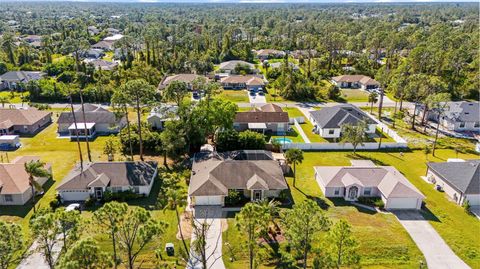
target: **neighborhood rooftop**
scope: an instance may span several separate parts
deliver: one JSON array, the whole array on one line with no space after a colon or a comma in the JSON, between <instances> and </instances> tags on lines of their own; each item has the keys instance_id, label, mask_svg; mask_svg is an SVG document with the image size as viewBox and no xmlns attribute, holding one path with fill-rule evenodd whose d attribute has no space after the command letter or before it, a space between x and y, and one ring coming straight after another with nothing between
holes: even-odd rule
<instances>
[{"instance_id":1,"label":"neighborhood rooftop","mask_svg":"<svg viewBox=\"0 0 480 269\"><path fill-rule=\"evenodd\" d=\"M41 159L36 156L22 156L15 159L10 163L0 163L0 195L9 194L16 194L23 193L30 188L29 180L29 176L25 170L24 163L32 161L38 161ZM46 164L44 168L49 168L51 164Z\"/></svg>"},{"instance_id":2,"label":"neighborhood rooftop","mask_svg":"<svg viewBox=\"0 0 480 269\"><path fill-rule=\"evenodd\" d=\"M52 112L39 110L35 108L23 109L4 109L0 108L0 128L8 128L14 125L30 125L35 123L52 114Z\"/></svg>"},{"instance_id":3,"label":"neighborhood rooftop","mask_svg":"<svg viewBox=\"0 0 480 269\"><path fill-rule=\"evenodd\" d=\"M311 111L310 115L321 128L340 128L344 124L357 124L361 121L365 121L367 124L371 124L376 123L368 115L357 107L349 104L339 105L332 107L327 107L320 109L322 110Z\"/></svg>"},{"instance_id":4,"label":"neighborhood rooftop","mask_svg":"<svg viewBox=\"0 0 480 269\"><path fill-rule=\"evenodd\" d=\"M480 194L480 160L467 160L464 162L438 162L440 163L429 162L427 165L432 171L459 191L465 194Z\"/></svg>"}]
</instances>

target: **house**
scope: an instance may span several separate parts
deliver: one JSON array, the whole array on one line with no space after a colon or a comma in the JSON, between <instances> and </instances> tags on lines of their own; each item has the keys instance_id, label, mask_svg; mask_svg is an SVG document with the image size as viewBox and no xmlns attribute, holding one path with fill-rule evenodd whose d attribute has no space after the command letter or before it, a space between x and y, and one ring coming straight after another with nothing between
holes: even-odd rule
<instances>
[{"instance_id":1,"label":"house","mask_svg":"<svg viewBox=\"0 0 480 269\"><path fill-rule=\"evenodd\" d=\"M15 158L11 163L0 163L0 205L23 205L29 201L32 197L32 192L29 180L29 175L25 170L24 164L33 161L39 161L41 158L34 156L23 156ZM48 180L48 177L38 177L33 179L42 187ZM51 174L51 164L45 164L44 168L48 170Z\"/></svg>"},{"instance_id":2,"label":"house","mask_svg":"<svg viewBox=\"0 0 480 269\"><path fill-rule=\"evenodd\" d=\"M104 193L107 191L114 193L128 191L132 191L137 194L145 196L149 195L158 171L157 162L95 162L82 165L84 166L77 165L61 182L56 189L63 201L84 201L90 198L100 200L104 197Z\"/></svg>"},{"instance_id":3,"label":"house","mask_svg":"<svg viewBox=\"0 0 480 269\"><path fill-rule=\"evenodd\" d=\"M428 119L436 122L440 121L441 126L448 130L457 132L468 131L480 132L480 102L464 101L460 101L458 102L448 102L446 105L446 110L442 114L439 120L439 115L438 110L432 109L428 114Z\"/></svg>"},{"instance_id":4,"label":"house","mask_svg":"<svg viewBox=\"0 0 480 269\"><path fill-rule=\"evenodd\" d=\"M337 138L341 137L341 131L342 125L347 124L357 125L358 123L362 121L366 122L368 128L364 132L370 134L375 133L377 123L364 112L356 106L349 104L343 104L331 107L327 107L314 111L310 111L310 120L314 126L314 132L325 138Z\"/></svg>"},{"instance_id":5,"label":"house","mask_svg":"<svg viewBox=\"0 0 480 269\"><path fill-rule=\"evenodd\" d=\"M256 108L250 111L242 112L237 112L235 117L233 126L235 130L240 131L249 130L258 131L264 133L284 134L288 131L289 125L289 118L288 113L283 111L278 105L272 104L266 104L258 108Z\"/></svg>"},{"instance_id":6,"label":"house","mask_svg":"<svg viewBox=\"0 0 480 269\"><path fill-rule=\"evenodd\" d=\"M265 151L238 151L234 152L228 152L223 154L214 152L201 152L196 154L193 161L188 194L190 203L194 205L225 205L225 198L228 194L228 192L233 190L238 192L252 201L278 197L281 191L288 189L281 166L272 156L271 152Z\"/></svg>"},{"instance_id":7,"label":"house","mask_svg":"<svg viewBox=\"0 0 480 269\"><path fill-rule=\"evenodd\" d=\"M75 117L77 122L76 127L74 121L72 112L62 112L59 117L57 122L58 124L58 133L62 136L69 136L73 138L77 136L77 134L81 137L85 137L85 128L87 128L87 137L94 137L97 135L108 135L117 133L126 125L126 121L125 117L118 117L113 113L101 107L90 104L84 104L85 115L85 119L84 121L83 113L81 108L75 110Z\"/></svg>"},{"instance_id":8,"label":"house","mask_svg":"<svg viewBox=\"0 0 480 269\"><path fill-rule=\"evenodd\" d=\"M84 62L86 62L88 64L93 65L96 70L112 71L113 70L118 66L118 64L117 62L113 62L100 59L85 59Z\"/></svg>"},{"instance_id":9,"label":"house","mask_svg":"<svg viewBox=\"0 0 480 269\"><path fill-rule=\"evenodd\" d=\"M151 127L155 130L163 130L164 126L165 126L165 122L169 121L173 119L178 119L177 110L178 112L178 106L174 105L166 104L161 104L161 106L156 107L151 110L150 114L147 118L147 121Z\"/></svg>"},{"instance_id":10,"label":"house","mask_svg":"<svg viewBox=\"0 0 480 269\"><path fill-rule=\"evenodd\" d=\"M115 42L107 41L103 41L105 40L101 41L100 41L90 47L93 49L99 49L105 51L112 51L114 49L113 44Z\"/></svg>"},{"instance_id":11,"label":"house","mask_svg":"<svg viewBox=\"0 0 480 269\"><path fill-rule=\"evenodd\" d=\"M256 90L261 90L265 87L265 82L263 78L255 75L229 75L231 76L224 77L220 79L220 83L224 89L230 89L237 90L244 89L258 91Z\"/></svg>"},{"instance_id":12,"label":"house","mask_svg":"<svg viewBox=\"0 0 480 269\"><path fill-rule=\"evenodd\" d=\"M340 76L332 77L331 80L332 83L340 88L360 88L364 90L371 89L375 89L380 87L380 83L373 79L367 76L361 75L342 75Z\"/></svg>"},{"instance_id":13,"label":"house","mask_svg":"<svg viewBox=\"0 0 480 269\"><path fill-rule=\"evenodd\" d=\"M100 33L100 30L95 26L89 26L88 25L87 30L90 36L96 35Z\"/></svg>"},{"instance_id":14,"label":"house","mask_svg":"<svg viewBox=\"0 0 480 269\"><path fill-rule=\"evenodd\" d=\"M428 181L438 186L454 201L461 206L465 201L469 201L470 205L475 206L480 206L480 160L463 160L461 161L451 161L435 163L431 162L427 163L427 173L426 177Z\"/></svg>"},{"instance_id":15,"label":"house","mask_svg":"<svg viewBox=\"0 0 480 269\"><path fill-rule=\"evenodd\" d=\"M282 58L286 55L284 51L273 49L263 49L255 51L255 53L258 59L259 59L262 61L267 59L276 58Z\"/></svg>"},{"instance_id":16,"label":"house","mask_svg":"<svg viewBox=\"0 0 480 269\"><path fill-rule=\"evenodd\" d=\"M27 109L0 109L0 135L11 135L15 134L22 135L33 135L37 133L52 122L52 114L51 112L39 110L35 108L29 108Z\"/></svg>"},{"instance_id":17,"label":"house","mask_svg":"<svg viewBox=\"0 0 480 269\"><path fill-rule=\"evenodd\" d=\"M110 42L114 42L119 40L123 38L124 36L121 34L114 34L111 36L106 37L102 40L105 41Z\"/></svg>"},{"instance_id":18,"label":"house","mask_svg":"<svg viewBox=\"0 0 480 269\"><path fill-rule=\"evenodd\" d=\"M99 49L89 49L84 52L82 56L86 58L93 59L99 59L106 55L105 54L103 50Z\"/></svg>"},{"instance_id":19,"label":"house","mask_svg":"<svg viewBox=\"0 0 480 269\"><path fill-rule=\"evenodd\" d=\"M44 72L36 71L10 71L5 73L0 76L0 90L5 89L18 89L22 87L22 84L26 84L30 81L40 80L45 74Z\"/></svg>"},{"instance_id":20,"label":"house","mask_svg":"<svg viewBox=\"0 0 480 269\"><path fill-rule=\"evenodd\" d=\"M202 77L206 79L208 81L207 77L195 74L175 74L177 75L173 75L165 77L160 83L158 87L159 91L165 89L168 85L174 81L178 81L186 83L187 85L188 90L192 90L193 88L193 81L198 78Z\"/></svg>"},{"instance_id":21,"label":"house","mask_svg":"<svg viewBox=\"0 0 480 269\"><path fill-rule=\"evenodd\" d=\"M38 35L28 35L22 39L24 40L24 41L28 43L39 42L42 40L42 37Z\"/></svg>"},{"instance_id":22,"label":"house","mask_svg":"<svg viewBox=\"0 0 480 269\"><path fill-rule=\"evenodd\" d=\"M220 63L219 68L218 67L219 73L237 74L236 73L235 69L238 65L247 67L254 73L256 73L255 66L255 65L248 62L243 61L239 60L233 60L229 61Z\"/></svg>"},{"instance_id":23,"label":"house","mask_svg":"<svg viewBox=\"0 0 480 269\"><path fill-rule=\"evenodd\" d=\"M316 180L325 197L337 198L343 198L347 201L357 201L359 197L380 197L384 203L386 209L420 209L425 196L412 184L395 168L391 166L377 166L372 162L368 160L351 160L352 166L318 166L314 167L315 175Z\"/></svg>"},{"instance_id":24,"label":"house","mask_svg":"<svg viewBox=\"0 0 480 269\"><path fill-rule=\"evenodd\" d=\"M116 35L120 34L120 30L113 28L108 28L106 29L108 33L108 34L112 35Z\"/></svg>"}]
</instances>

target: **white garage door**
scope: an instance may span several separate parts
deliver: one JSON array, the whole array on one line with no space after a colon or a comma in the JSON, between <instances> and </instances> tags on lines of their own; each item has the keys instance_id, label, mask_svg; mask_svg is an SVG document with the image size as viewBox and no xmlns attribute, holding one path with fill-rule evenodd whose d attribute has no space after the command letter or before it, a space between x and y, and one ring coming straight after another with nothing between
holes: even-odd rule
<instances>
[{"instance_id":1,"label":"white garage door","mask_svg":"<svg viewBox=\"0 0 480 269\"><path fill-rule=\"evenodd\" d=\"M223 197L221 196L195 196L195 205L222 205L223 203Z\"/></svg>"},{"instance_id":2,"label":"white garage door","mask_svg":"<svg viewBox=\"0 0 480 269\"><path fill-rule=\"evenodd\" d=\"M60 194L64 201L83 201L87 200L90 196L89 192L85 192L81 191L78 192L74 191L63 191L65 192L60 192Z\"/></svg>"},{"instance_id":3,"label":"white garage door","mask_svg":"<svg viewBox=\"0 0 480 269\"><path fill-rule=\"evenodd\" d=\"M390 198L389 200L388 198L387 208L390 209L417 209L417 198Z\"/></svg>"},{"instance_id":4,"label":"white garage door","mask_svg":"<svg viewBox=\"0 0 480 269\"><path fill-rule=\"evenodd\" d=\"M467 195L467 198L471 206L479 206L480 204L480 195Z\"/></svg>"}]
</instances>

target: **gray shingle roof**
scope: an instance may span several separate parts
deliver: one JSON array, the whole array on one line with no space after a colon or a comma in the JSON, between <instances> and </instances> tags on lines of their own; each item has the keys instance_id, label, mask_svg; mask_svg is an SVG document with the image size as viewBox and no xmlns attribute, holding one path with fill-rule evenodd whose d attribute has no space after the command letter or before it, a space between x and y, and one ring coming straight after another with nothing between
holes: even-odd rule
<instances>
[{"instance_id":1,"label":"gray shingle roof","mask_svg":"<svg viewBox=\"0 0 480 269\"><path fill-rule=\"evenodd\" d=\"M358 124L359 122L363 120L367 122L367 124L371 124L375 123L367 114L355 106L348 104L343 105L339 105L332 107L326 107L316 111L310 111L310 115L316 122L320 128L340 128L344 124L348 123L354 125Z\"/></svg>"},{"instance_id":2,"label":"gray shingle roof","mask_svg":"<svg viewBox=\"0 0 480 269\"><path fill-rule=\"evenodd\" d=\"M85 104L85 116L86 120L83 119L83 114L80 109L75 111L75 115L77 122L88 122L100 124L100 123L117 124L119 123L121 119L117 118L115 114L103 108L93 105L89 104ZM73 116L71 112L62 112L59 117L58 122L60 124L70 124L74 123Z\"/></svg>"},{"instance_id":3,"label":"gray shingle roof","mask_svg":"<svg viewBox=\"0 0 480 269\"><path fill-rule=\"evenodd\" d=\"M431 162L427 164L430 170L440 177L448 184L459 191L465 194L480 194L480 160L468 160L464 162L447 162L435 163Z\"/></svg>"},{"instance_id":4,"label":"gray shingle roof","mask_svg":"<svg viewBox=\"0 0 480 269\"><path fill-rule=\"evenodd\" d=\"M31 80L39 80L43 75L44 77L45 73L38 71L9 71L0 76L0 81L21 82L27 82Z\"/></svg>"},{"instance_id":5,"label":"gray shingle roof","mask_svg":"<svg viewBox=\"0 0 480 269\"><path fill-rule=\"evenodd\" d=\"M222 70L234 70L235 68L238 64L243 65L247 65L252 69L254 68L254 64L249 63L245 61L237 60L230 60L232 61L223 62L220 64L219 69Z\"/></svg>"},{"instance_id":6,"label":"gray shingle roof","mask_svg":"<svg viewBox=\"0 0 480 269\"><path fill-rule=\"evenodd\" d=\"M448 102L447 109L444 114L446 117L456 121L463 122L476 122L480 121L480 102L474 102L462 101L460 102Z\"/></svg>"}]
</instances>

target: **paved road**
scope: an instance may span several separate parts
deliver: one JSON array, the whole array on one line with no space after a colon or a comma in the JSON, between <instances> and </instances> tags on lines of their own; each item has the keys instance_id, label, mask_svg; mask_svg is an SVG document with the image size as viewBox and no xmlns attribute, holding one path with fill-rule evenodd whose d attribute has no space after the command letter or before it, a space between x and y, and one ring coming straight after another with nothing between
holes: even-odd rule
<instances>
[{"instance_id":1,"label":"paved road","mask_svg":"<svg viewBox=\"0 0 480 269\"><path fill-rule=\"evenodd\" d=\"M257 94L255 96L251 96L250 93L248 93L249 101L252 104L257 104L262 105L267 103L265 95L261 96Z\"/></svg>"},{"instance_id":2,"label":"paved road","mask_svg":"<svg viewBox=\"0 0 480 269\"><path fill-rule=\"evenodd\" d=\"M471 268L455 254L440 236L430 224L418 211L394 211L393 213L396 215L402 225L410 235L426 259L428 268L435 269L466 269Z\"/></svg>"},{"instance_id":3,"label":"paved road","mask_svg":"<svg viewBox=\"0 0 480 269\"><path fill-rule=\"evenodd\" d=\"M222 208L219 206L196 206L195 208L194 217L197 223L206 223L210 226L207 232L207 245L206 249L207 265L207 269L226 269L222 257ZM187 268L190 269L202 269L202 265L199 259L199 255L191 251L190 255L190 259ZM195 239L195 234L192 234L192 244Z\"/></svg>"}]
</instances>

